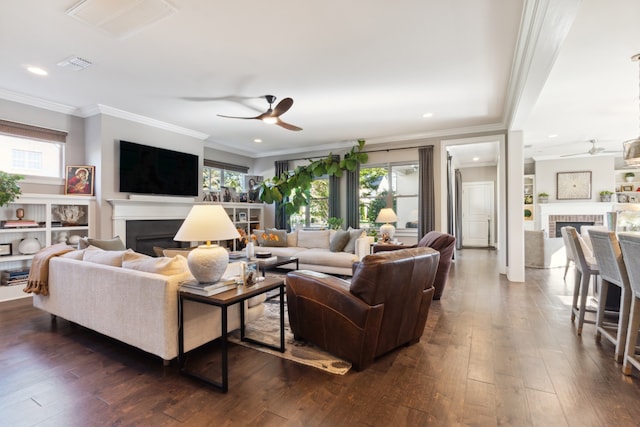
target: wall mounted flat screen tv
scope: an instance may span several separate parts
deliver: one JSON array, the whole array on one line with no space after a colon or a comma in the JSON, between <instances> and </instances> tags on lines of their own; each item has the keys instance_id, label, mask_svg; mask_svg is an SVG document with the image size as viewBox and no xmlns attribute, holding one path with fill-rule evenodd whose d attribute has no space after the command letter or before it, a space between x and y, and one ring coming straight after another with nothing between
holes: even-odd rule
<instances>
[{"instance_id":1,"label":"wall mounted flat screen tv","mask_svg":"<svg viewBox=\"0 0 640 427\"><path fill-rule=\"evenodd\" d=\"M199 157L196 155L144 145L120 140L120 152L119 191L140 194L174 195L181 196L198 196L199 184Z\"/></svg>"}]
</instances>

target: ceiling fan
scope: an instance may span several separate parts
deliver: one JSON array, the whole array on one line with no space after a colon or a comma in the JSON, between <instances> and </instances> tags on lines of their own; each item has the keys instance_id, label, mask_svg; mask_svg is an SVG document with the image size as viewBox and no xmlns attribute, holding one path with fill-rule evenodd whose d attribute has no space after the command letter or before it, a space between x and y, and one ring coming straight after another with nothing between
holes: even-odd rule
<instances>
[{"instance_id":1,"label":"ceiling fan","mask_svg":"<svg viewBox=\"0 0 640 427\"><path fill-rule=\"evenodd\" d=\"M620 151L608 151L604 149L606 148L600 147L596 147L596 141L597 140L594 139L587 141L592 144L592 146L588 151L584 152L571 154L562 155L559 157L568 157L582 155L586 154L593 155L605 153L617 153Z\"/></svg>"},{"instance_id":2,"label":"ceiling fan","mask_svg":"<svg viewBox=\"0 0 640 427\"><path fill-rule=\"evenodd\" d=\"M276 97L272 95L263 95L269 104L269 107L267 111L254 117L244 117L230 116L218 114L218 117L240 119L254 119L261 120L266 123L275 124L291 131L301 131L303 128L282 121L279 117L290 109L293 104L293 98L284 98L272 109L272 104L276 101Z\"/></svg>"}]
</instances>

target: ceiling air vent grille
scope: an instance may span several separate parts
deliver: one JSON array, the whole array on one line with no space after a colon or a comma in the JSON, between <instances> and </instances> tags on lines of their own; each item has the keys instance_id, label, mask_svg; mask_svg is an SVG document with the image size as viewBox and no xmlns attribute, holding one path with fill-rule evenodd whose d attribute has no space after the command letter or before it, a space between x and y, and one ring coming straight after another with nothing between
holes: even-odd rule
<instances>
[{"instance_id":1,"label":"ceiling air vent grille","mask_svg":"<svg viewBox=\"0 0 640 427\"><path fill-rule=\"evenodd\" d=\"M83 58L76 56L71 56L57 63L58 66L63 67L68 67L75 71L83 70L93 64L91 62Z\"/></svg>"}]
</instances>

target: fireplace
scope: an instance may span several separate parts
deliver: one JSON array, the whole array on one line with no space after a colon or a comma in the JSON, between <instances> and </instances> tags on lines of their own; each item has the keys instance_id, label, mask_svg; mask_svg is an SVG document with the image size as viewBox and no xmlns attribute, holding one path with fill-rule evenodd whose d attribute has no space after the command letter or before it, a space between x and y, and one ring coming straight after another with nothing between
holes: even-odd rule
<instances>
[{"instance_id":1,"label":"fireplace","mask_svg":"<svg viewBox=\"0 0 640 427\"><path fill-rule=\"evenodd\" d=\"M179 242L172 240L184 220L130 220L126 222L126 247L132 249L137 252L153 256L155 255L153 248L156 247L168 248L189 247L188 242Z\"/></svg>"},{"instance_id":2,"label":"fireplace","mask_svg":"<svg viewBox=\"0 0 640 427\"><path fill-rule=\"evenodd\" d=\"M585 226L590 226L597 225L592 221L555 221L555 237L562 237L561 230L564 227L569 226L574 227L580 234L580 227Z\"/></svg>"},{"instance_id":3,"label":"fireplace","mask_svg":"<svg viewBox=\"0 0 640 427\"><path fill-rule=\"evenodd\" d=\"M537 215L535 219L535 226L537 230L546 230L546 236L550 238L554 238L561 235L559 231L562 225L558 227L558 223L566 223L563 225L574 225L578 230L580 225L591 225L600 226L605 224L606 213L612 211L613 205L609 203L583 202L574 202L570 203L557 203L537 204L536 209Z\"/></svg>"}]
</instances>

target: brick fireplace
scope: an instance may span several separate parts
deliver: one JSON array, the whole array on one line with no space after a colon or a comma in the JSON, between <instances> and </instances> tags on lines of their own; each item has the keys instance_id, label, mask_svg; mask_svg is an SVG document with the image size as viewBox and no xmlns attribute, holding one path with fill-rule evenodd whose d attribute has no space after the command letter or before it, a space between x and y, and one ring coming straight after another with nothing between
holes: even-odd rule
<instances>
[{"instance_id":1,"label":"brick fireplace","mask_svg":"<svg viewBox=\"0 0 640 427\"><path fill-rule=\"evenodd\" d=\"M559 229L557 223L566 223L560 226L569 224L578 225L605 225L606 212L611 212L614 206L610 203L588 202L578 202L574 203L557 203L539 204L537 209L538 213L536 223L537 229L547 230L547 237L557 237Z\"/></svg>"}]
</instances>

